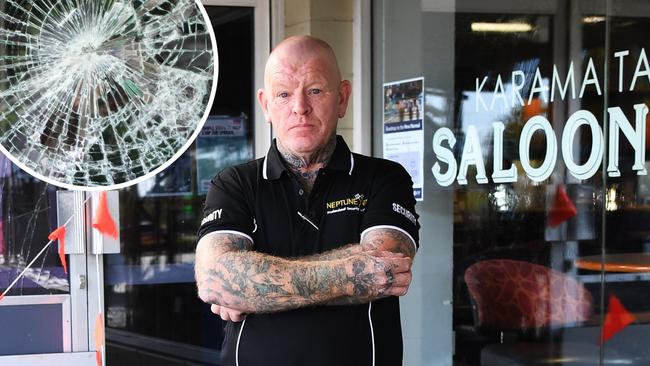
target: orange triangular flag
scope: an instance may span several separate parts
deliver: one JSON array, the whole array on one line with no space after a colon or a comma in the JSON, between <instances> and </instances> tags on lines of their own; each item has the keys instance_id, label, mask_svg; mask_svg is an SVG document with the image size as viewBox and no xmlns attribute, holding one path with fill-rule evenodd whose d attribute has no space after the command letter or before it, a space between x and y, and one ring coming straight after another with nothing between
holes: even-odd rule
<instances>
[{"instance_id":1,"label":"orange triangular flag","mask_svg":"<svg viewBox=\"0 0 650 366\"><path fill-rule=\"evenodd\" d=\"M548 225L552 227L558 226L564 222L577 214L577 210L575 206L568 196L568 195L565 189L562 185L558 185L556 191L554 203L549 212L548 221Z\"/></svg>"},{"instance_id":2,"label":"orange triangular flag","mask_svg":"<svg viewBox=\"0 0 650 366\"><path fill-rule=\"evenodd\" d=\"M92 225L95 228L101 233L112 237L117 240L118 235L116 225L109 211L106 196L106 192L100 192L99 202L97 208L95 212L95 218Z\"/></svg>"},{"instance_id":3,"label":"orange triangular flag","mask_svg":"<svg viewBox=\"0 0 650 366\"><path fill-rule=\"evenodd\" d=\"M67 275L67 264L65 256L65 236L66 230L65 226L60 226L48 235L48 239L53 241L58 239L58 251L59 257L65 272Z\"/></svg>"},{"instance_id":4,"label":"orange triangular flag","mask_svg":"<svg viewBox=\"0 0 650 366\"><path fill-rule=\"evenodd\" d=\"M0 293L0 301L2 301L2 300L5 296L5 295Z\"/></svg>"},{"instance_id":5,"label":"orange triangular flag","mask_svg":"<svg viewBox=\"0 0 650 366\"><path fill-rule=\"evenodd\" d=\"M104 329L103 318L102 313L99 313L96 320L94 336L95 336L96 358L98 366L102 366L102 348L104 345Z\"/></svg>"},{"instance_id":6,"label":"orange triangular flag","mask_svg":"<svg viewBox=\"0 0 650 366\"><path fill-rule=\"evenodd\" d=\"M602 343L606 342L616 334L635 321L636 319L622 304L618 298L615 295L611 294L609 300L608 312L606 315L603 327L602 336Z\"/></svg>"},{"instance_id":7,"label":"orange triangular flag","mask_svg":"<svg viewBox=\"0 0 650 366\"><path fill-rule=\"evenodd\" d=\"M530 103L523 106L522 109L522 120L527 121L534 116L543 114L542 100L539 98L533 98Z\"/></svg>"}]
</instances>

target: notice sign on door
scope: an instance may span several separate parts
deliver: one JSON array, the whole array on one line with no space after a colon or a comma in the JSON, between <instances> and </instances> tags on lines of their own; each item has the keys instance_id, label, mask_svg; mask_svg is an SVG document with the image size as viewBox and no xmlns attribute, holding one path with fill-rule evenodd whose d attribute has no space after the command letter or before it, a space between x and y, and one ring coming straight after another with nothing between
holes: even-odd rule
<instances>
[{"instance_id":1,"label":"notice sign on door","mask_svg":"<svg viewBox=\"0 0 650 366\"><path fill-rule=\"evenodd\" d=\"M247 137L246 128L248 124L246 115L242 113L239 117L231 116L210 116L205 123L199 135L196 140L196 152L197 174L198 190L199 194L207 194L212 178L224 168L246 162L253 158L252 144L250 144Z\"/></svg>"},{"instance_id":2,"label":"notice sign on door","mask_svg":"<svg viewBox=\"0 0 650 366\"><path fill-rule=\"evenodd\" d=\"M423 164L424 136L423 132L424 100L424 78L420 77L384 84L383 145L383 154L384 158L400 163L409 173L413 181L413 194L417 201L423 200Z\"/></svg>"}]
</instances>

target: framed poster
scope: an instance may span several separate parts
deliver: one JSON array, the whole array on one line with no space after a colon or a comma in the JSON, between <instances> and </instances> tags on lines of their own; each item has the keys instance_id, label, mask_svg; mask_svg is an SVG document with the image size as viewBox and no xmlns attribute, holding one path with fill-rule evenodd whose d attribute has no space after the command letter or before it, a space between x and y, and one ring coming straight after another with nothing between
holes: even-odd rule
<instances>
[{"instance_id":1,"label":"framed poster","mask_svg":"<svg viewBox=\"0 0 650 366\"><path fill-rule=\"evenodd\" d=\"M409 173L413 181L413 194L417 201L423 200L423 170L424 136L423 124L424 108L424 77L418 77L384 84L383 143L383 157L401 164Z\"/></svg>"}]
</instances>

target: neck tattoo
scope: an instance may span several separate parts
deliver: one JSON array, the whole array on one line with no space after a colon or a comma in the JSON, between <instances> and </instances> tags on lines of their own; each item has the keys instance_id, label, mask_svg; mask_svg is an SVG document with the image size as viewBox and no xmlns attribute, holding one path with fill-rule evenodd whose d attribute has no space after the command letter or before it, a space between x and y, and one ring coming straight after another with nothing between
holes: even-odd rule
<instances>
[{"instance_id":1,"label":"neck tattoo","mask_svg":"<svg viewBox=\"0 0 650 366\"><path fill-rule=\"evenodd\" d=\"M291 152L287 149L277 139L277 147L287 166L293 175L298 181L301 187L309 194L312 190L319 170L327 166L336 147L336 138L334 135L324 147L309 156L299 156Z\"/></svg>"}]
</instances>

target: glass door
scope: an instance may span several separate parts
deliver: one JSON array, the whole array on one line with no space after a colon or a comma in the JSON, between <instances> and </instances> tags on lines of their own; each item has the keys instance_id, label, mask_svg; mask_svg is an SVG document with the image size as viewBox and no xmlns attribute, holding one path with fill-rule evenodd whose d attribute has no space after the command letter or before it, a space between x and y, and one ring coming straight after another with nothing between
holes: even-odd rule
<instances>
[{"instance_id":1,"label":"glass door","mask_svg":"<svg viewBox=\"0 0 650 366\"><path fill-rule=\"evenodd\" d=\"M59 190L28 175L12 164L4 156L0 156L0 293L6 293L0 301L0 323L3 329L0 333L0 365L43 365L60 361L70 365L96 365L95 324L103 298L103 278L97 264L102 265L100 250L108 250L116 244L97 235L92 236L90 228L97 199L89 199L84 193ZM61 226L67 228L61 237L65 243L65 263L60 257L58 251L59 241L47 238ZM114 213L117 209L116 202L109 199L108 205ZM98 331L103 332L103 327L100 322Z\"/></svg>"},{"instance_id":2,"label":"glass door","mask_svg":"<svg viewBox=\"0 0 650 366\"><path fill-rule=\"evenodd\" d=\"M650 189L647 154L650 90L648 26L649 5L645 2L616 0L526 1L501 0L405 1L385 0L374 2L374 120L386 122L410 109L409 80L423 78L424 130L424 198L416 208L420 216L422 243L416 259L413 282L408 296L402 299L406 365L472 365L588 364L650 364L649 330L650 246ZM374 128L375 154L392 141L379 121Z\"/></svg>"},{"instance_id":3,"label":"glass door","mask_svg":"<svg viewBox=\"0 0 650 366\"><path fill-rule=\"evenodd\" d=\"M203 1L215 33L219 56L218 88L208 119L194 144L173 164L155 178L119 191L121 212L119 221L121 254L105 256L105 269L107 365L163 364L168 365L219 365L224 323L198 298L194 276L196 234L202 215L202 207L210 180L223 168L248 161L265 154L270 142L268 127L258 111L254 98L256 89L262 85L263 62L257 61L269 52L268 30L269 14L267 1Z\"/></svg>"}]
</instances>

